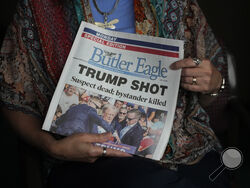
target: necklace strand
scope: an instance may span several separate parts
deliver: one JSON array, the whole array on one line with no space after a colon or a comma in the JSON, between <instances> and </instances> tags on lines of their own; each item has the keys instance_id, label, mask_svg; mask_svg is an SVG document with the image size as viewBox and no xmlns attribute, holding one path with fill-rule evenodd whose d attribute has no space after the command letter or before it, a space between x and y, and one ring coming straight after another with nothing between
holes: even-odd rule
<instances>
[{"instance_id":1,"label":"necklace strand","mask_svg":"<svg viewBox=\"0 0 250 188\"><path fill-rule=\"evenodd\" d=\"M117 19L115 19L109 22L107 22L108 20L108 16L112 14L116 9L118 5L119 1L120 0L116 0L115 4L112 9L108 12L105 12L101 11L96 2L96 0L93 0L94 5L96 9L100 14L104 16L104 23L96 22L95 23L97 26L105 28L115 29L115 28L114 24L119 22L119 20Z\"/></svg>"}]
</instances>

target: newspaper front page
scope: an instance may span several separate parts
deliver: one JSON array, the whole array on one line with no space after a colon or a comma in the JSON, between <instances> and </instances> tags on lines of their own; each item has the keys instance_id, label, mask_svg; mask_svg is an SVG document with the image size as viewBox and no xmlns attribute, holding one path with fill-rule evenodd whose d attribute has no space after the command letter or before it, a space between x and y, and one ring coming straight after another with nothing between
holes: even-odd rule
<instances>
[{"instance_id":1,"label":"newspaper front page","mask_svg":"<svg viewBox=\"0 0 250 188\"><path fill-rule=\"evenodd\" d=\"M54 94L45 120L42 129L48 131L61 135L67 136L78 132L95 133L112 132L113 137L110 141L103 143L96 143L96 145L116 149L125 152L157 160L161 158L167 145L171 131L174 118L180 78L181 70L172 70L169 68L170 64L178 60L183 59L183 41L179 40L171 40L162 38L125 33L107 30L85 22L82 22L76 37Z\"/></svg>"}]
</instances>

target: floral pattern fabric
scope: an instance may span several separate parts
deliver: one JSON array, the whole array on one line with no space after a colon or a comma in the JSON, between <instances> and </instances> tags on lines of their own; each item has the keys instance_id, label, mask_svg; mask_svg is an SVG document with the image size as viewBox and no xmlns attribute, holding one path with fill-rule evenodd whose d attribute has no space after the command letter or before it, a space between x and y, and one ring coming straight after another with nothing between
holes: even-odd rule
<instances>
[{"instance_id":1,"label":"floral pattern fabric","mask_svg":"<svg viewBox=\"0 0 250 188\"><path fill-rule=\"evenodd\" d=\"M21 0L18 5L17 12L14 16L13 21L9 27L1 48L0 59L0 87L1 103L10 109L24 111L22 112L32 114L43 120L46 114L51 99L76 33L81 19L91 23L94 22L88 0ZM202 59L206 58L210 59L226 79L227 77L227 66L222 49L219 45L201 10L198 5L196 0L134 0L134 5L136 32L139 34L156 36L177 39L185 40L185 57L197 57ZM199 104L197 94L184 90L180 88L178 98L173 128L168 146L162 159L163 163L172 165L179 164L193 164L200 160L207 152L215 147L219 147L219 143L213 131L209 125L209 118L206 112Z\"/></svg>"}]
</instances>

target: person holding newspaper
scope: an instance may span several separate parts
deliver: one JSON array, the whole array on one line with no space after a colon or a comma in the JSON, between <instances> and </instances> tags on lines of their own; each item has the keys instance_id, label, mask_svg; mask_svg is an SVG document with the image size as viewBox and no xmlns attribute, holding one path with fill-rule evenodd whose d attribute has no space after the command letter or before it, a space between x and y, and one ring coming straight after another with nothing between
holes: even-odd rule
<instances>
[{"instance_id":1,"label":"person holding newspaper","mask_svg":"<svg viewBox=\"0 0 250 188\"><path fill-rule=\"evenodd\" d=\"M1 100L2 104L1 111L21 138L29 144L38 148L52 157L64 162L53 167L52 161L45 179L46 185L50 187L95 187L99 186L120 187L159 187L227 187L228 182L224 172L215 182L210 182L208 178L210 172L220 165L220 158L218 153L221 147L213 131L209 125L209 118L204 108L210 104L224 89L227 76L227 63L223 52L205 18L196 0L167 0L161 1L153 0L149 1L139 0L91 0L87 1L73 0L19 0L17 10L9 27L1 48L0 68ZM173 128L168 145L160 164L153 161L132 156L123 152L99 147L92 144L97 142L101 143L107 141L112 137L112 133L97 134L79 133L60 139L55 139L50 133L43 131L41 127L54 91L72 44L79 25L82 20L107 29L113 29L117 31L134 33L176 39L185 40L185 58L172 64L171 69L182 69L181 83Z\"/></svg>"}]
</instances>

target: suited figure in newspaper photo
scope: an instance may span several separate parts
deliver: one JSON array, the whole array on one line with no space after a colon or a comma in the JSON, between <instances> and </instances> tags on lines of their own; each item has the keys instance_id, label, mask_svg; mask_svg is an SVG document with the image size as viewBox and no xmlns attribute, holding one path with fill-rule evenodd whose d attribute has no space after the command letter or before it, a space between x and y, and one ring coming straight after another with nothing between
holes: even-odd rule
<instances>
[{"instance_id":1,"label":"suited figure in newspaper photo","mask_svg":"<svg viewBox=\"0 0 250 188\"><path fill-rule=\"evenodd\" d=\"M133 109L129 111L128 111L126 119L127 123L125 127L119 132L119 136L122 143L129 145L135 146L137 149L140 145L140 143L143 137L143 130L140 124L139 125L139 120L141 116L141 112L137 109Z\"/></svg>"},{"instance_id":2,"label":"suited figure in newspaper photo","mask_svg":"<svg viewBox=\"0 0 250 188\"><path fill-rule=\"evenodd\" d=\"M119 111L117 115L114 120L115 122L115 129L119 131L125 127L127 123L126 119L127 115L127 113L128 111L126 106L122 106L119 110Z\"/></svg>"},{"instance_id":3,"label":"suited figure in newspaper photo","mask_svg":"<svg viewBox=\"0 0 250 188\"><path fill-rule=\"evenodd\" d=\"M97 114L97 110L100 108L102 104L100 99L97 97L93 96L88 100L87 104L79 104L69 108L65 114L61 115L61 117L56 120L55 123L56 127L54 133L67 136L76 133L84 132L85 133L92 133L96 131L97 130L92 130L96 128L95 124L100 126L105 130L108 132L112 132L111 127L106 121L104 121L102 117Z\"/></svg>"}]
</instances>

